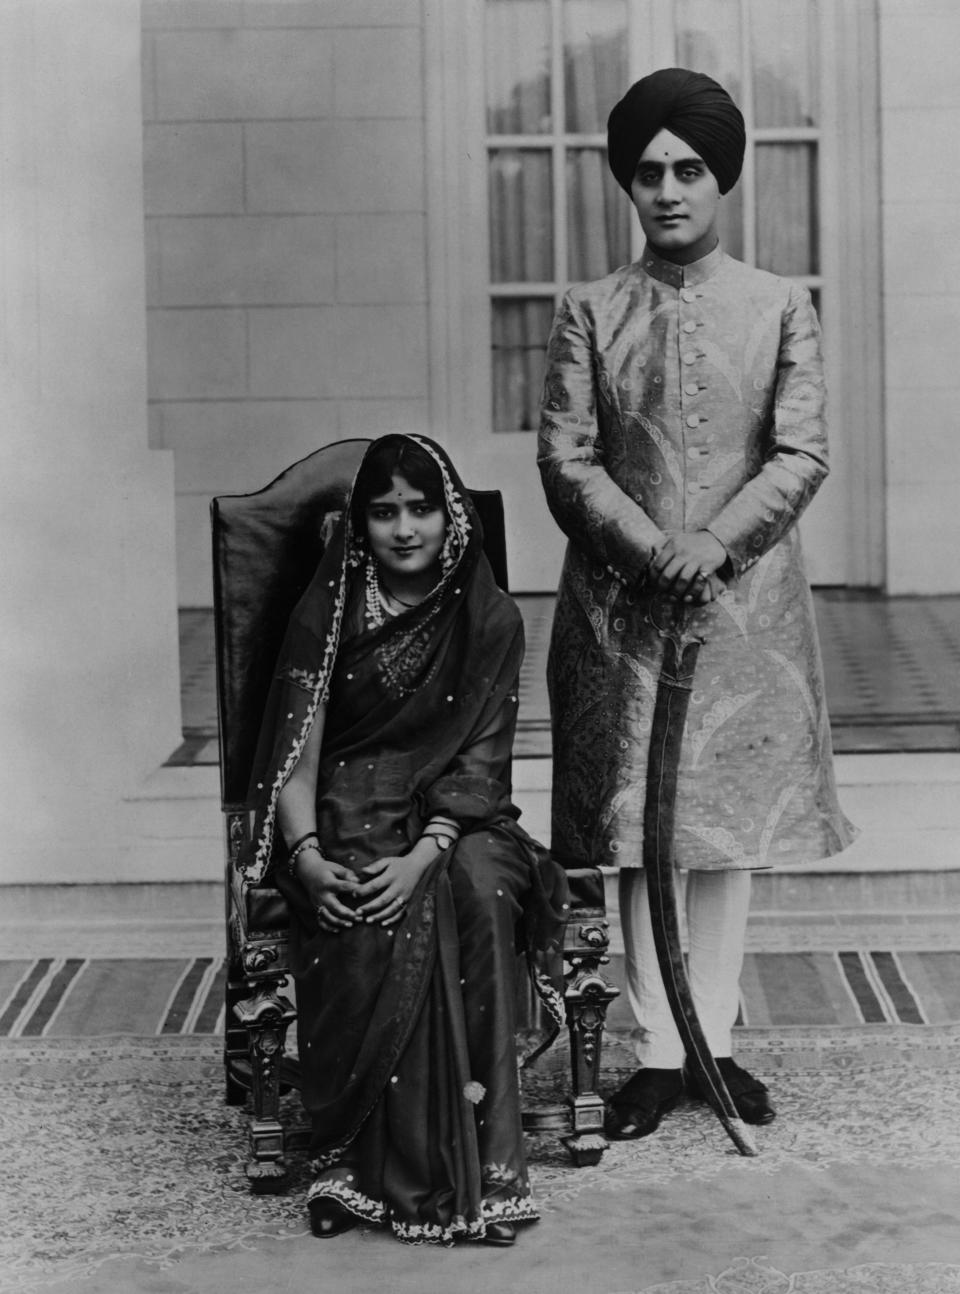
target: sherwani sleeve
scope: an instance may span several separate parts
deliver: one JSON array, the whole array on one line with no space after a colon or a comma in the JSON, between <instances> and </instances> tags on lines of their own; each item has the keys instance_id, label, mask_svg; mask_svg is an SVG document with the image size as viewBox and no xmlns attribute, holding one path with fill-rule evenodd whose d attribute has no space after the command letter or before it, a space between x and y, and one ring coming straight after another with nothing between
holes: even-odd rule
<instances>
[{"instance_id":1,"label":"sherwani sleeve","mask_svg":"<svg viewBox=\"0 0 960 1294\"><path fill-rule=\"evenodd\" d=\"M818 322L807 289L792 284L782 317L771 430L767 444L759 448L763 459L758 471L734 495L706 527L725 545L736 576L752 565L794 525L829 472L825 414L825 392Z\"/></svg>"},{"instance_id":2,"label":"sherwani sleeve","mask_svg":"<svg viewBox=\"0 0 960 1294\"><path fill-rule=\"evenodd\" d=\"M600 433L594 333L582 308L568 292L559 308L549 340L538 446L538 462L548 505L560 528L574 544L617 576L632 583L642 574L655 548L664 540L664 535L645 510L627 495L604 469Z\"/></svg>"}]
</instances>

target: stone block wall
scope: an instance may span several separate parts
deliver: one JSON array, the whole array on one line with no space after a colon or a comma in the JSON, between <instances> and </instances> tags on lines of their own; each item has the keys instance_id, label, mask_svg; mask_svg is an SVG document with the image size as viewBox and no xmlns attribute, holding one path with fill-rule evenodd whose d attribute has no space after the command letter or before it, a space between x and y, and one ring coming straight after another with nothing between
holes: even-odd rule
<instances>
[{"instance_id":1,"label":"stone block wall","mask_svg":"<svg viewBox=\"0 0 960 1294\"><path fill-rule=\"evenodd\" d=\"M960 86L950 52L960 43L960 8L949 0L880 0L880 51L885 345L887 590L891 593L960 592L960 508L956 505L960 486L960 296Z\"/></svg>"},{"instance_id":2,"label":"stone block wall","mask_svg":"<svg viewBox=\"0 0 960 1294\"><path fill-rule=\"evenodd\" d=\"M210 495L258 488L294 459L338 437L427 428L428 391L423 38L420 0L145 0L142 6L144 151L150 423L152 446L173 449L177 487L178 584L180 605L206 605L211 597L207 514Z\"/></svg>"}]
</instances>

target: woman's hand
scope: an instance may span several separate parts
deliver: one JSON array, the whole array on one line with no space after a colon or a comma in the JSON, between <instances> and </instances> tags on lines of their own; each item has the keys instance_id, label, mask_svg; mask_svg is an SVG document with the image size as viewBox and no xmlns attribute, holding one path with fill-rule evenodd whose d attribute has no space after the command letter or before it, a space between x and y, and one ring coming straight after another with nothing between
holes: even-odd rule
<instances>
[{"instance_id":1,"label":"woman's hand","mask_svg":"<svg viewBox=\"0 0 960 1294\"><path fill-rule=\"evenodd\" d=\"M301 852L296 863L296 875L308 894L321 929L334 933L342 929L352 927L360 919L356 911L342 903L338 895L356 896L361 888L355 873L348 868L323 857L318 850L312 848Z\"/></svg>"},{"instance_id":2,"label":"woman's hand","mask_svg":"<svg viewBox=\"0 0 960 1294\"><path fill-rule=\"evenodd\" d=\"M400 920L404 914L409 899L431 859L416 847L403 857L389 856L370 864L362 869L361 876L368 879L355 891L365 901L357 908L357 914L366 922L377 922L387 927ZM431 843L428 847L436 858L436 847Z\"/></svg>"},{"instance_id":3,"label":"woman's hand","mask_svg":"<svg viewBox=\"0 0 960 1294\"><path fill-rule=\"evenodd\" d=\"M714 600L723 589L723 582L715 578L716 571L727 561L728 555L723 544L706 529L693 532L682 532L669 536L651 559L648 570L648 578L661 591L685 602L704 604Z\"/></svg>"}]
</instances>

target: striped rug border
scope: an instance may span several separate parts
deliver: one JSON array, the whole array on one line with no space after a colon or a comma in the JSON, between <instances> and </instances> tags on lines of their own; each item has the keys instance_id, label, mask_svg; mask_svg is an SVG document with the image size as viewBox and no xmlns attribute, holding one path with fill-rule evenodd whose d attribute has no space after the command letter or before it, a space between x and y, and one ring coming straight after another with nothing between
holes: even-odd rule
<instances>
[{"instance_id":1,"label":"striped rug border","mask_svg":"<svg viewBox=\"0 0 960 1294\"><path fill-rule=\"evenodd\" d=\"M748 952L737 1024L745 1028L813 1025L839 1029L851 1025L938 1025L960 1020L960 950L903 950L849 948L818 952ZM84 1035L81 1028L69 1029L71 993L81 994L73 1009L81 1021L85 975L89 975L85 992L92 993L112 960L73 957L0 960L0 1038L41 1038ZM143 965L154 963L170 982L165 986L161 977L154 1000L153 1019L144 1021L143 1035L219 1034L224 1030L226 966L222 955L143 960ZM788 959L800 958L809 982L822 989L821 1019L810 1018L818 1003L799 998L803 1018L791 1018L784 988L788 977L802 968ZM115 991L128 1019L131 1013L130 991L124 1000L125 982L118 971ZM122 1026L97 1032L130 1032ZM776 967L776 974L764 972L764 967Z\"/></svg>"},{"instance_id":2,"label":"striped rug border","mask_svg":"<svg viewBox=\"0 0 960 1294\"><path fill-rule=\"evenodd\" d=\"M0 1038L33 1038L50 1037L49 1031L84 973L97 959L46 957L24 962L24 971L4 995L0 994ZM222 1033L224 1026L225 959L221 956L170 959L171 967L185 962L182 972L177 976L158 1021L144 1031L158 1035Z\"/></svg>"}]
</instances>

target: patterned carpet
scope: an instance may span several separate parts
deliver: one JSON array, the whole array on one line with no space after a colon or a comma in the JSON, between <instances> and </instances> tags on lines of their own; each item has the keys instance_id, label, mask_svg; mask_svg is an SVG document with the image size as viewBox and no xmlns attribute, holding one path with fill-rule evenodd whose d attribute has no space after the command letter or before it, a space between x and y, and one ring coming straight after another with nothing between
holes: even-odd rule
<instances>
[{"instance_id":1,"label":"patterned carpet","mask_svg":"<svg viewBox=\"0 0 960 1294\"><path fill-rule=\"evenodd\" d=\"M749 1161L734 1154L706 1108L687 1103L644 1142L612 1145L597 1168L574 1169L553 1134L531 1139L532 1179L543 1217L509 1252L468 1245L449 1250L407 1248L367 1228L322 1244L307 1235L303 1214L304 1164L295 1160L291 1193L273 1197L250 1196L244 1177L244 1113L222 1104L218 1039L211 1037L7 1040L0 1048L5 1198L0 1247L0 1291L106 1294L287 1290L374 1294L388 1277L392 1294L503 1290L536 1294L572 1288L583 1294L941 1294L960 1289L960 1088L955 1081L960 1035L956 1028L859 1026L825 1041L820 1031L753 1031L743 1057L774 1086L781 1117L758 1133L761 1154ZM556 1079L546 1075L542 1094L550 1096Z\"/></svg>"}]
</instances>

